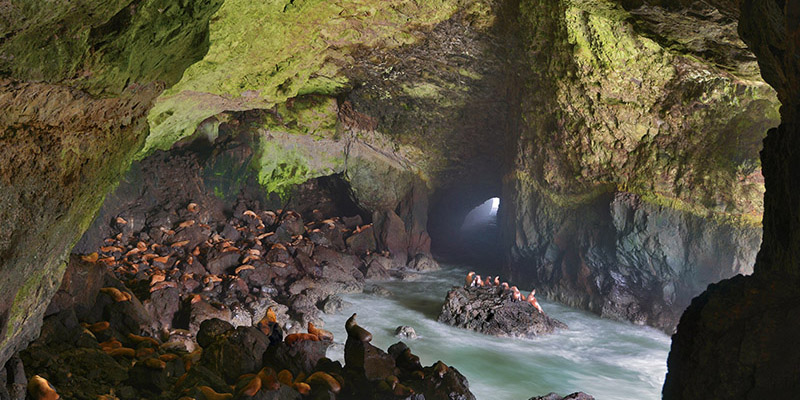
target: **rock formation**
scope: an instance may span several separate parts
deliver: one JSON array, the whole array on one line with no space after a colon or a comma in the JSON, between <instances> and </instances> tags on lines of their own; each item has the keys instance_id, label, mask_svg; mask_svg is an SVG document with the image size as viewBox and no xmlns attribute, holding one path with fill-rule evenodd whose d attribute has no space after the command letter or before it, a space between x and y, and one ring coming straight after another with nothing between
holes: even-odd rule
<instances>
[{"instance_id":1,"label":"rock formation","mask_svg":"<svg viewBox=\"0 0 800 400\"><path fill-rule=\"evenodd\" d=\"M472 330L490 335L529 338L553 332L557 329L568 329L567 325L538 311L530 304L524 301L516 301L512 299L512 292L499 287L456 287L448 291L445 301L437 321L454 326Z\"/></svg>"}]
</instances>

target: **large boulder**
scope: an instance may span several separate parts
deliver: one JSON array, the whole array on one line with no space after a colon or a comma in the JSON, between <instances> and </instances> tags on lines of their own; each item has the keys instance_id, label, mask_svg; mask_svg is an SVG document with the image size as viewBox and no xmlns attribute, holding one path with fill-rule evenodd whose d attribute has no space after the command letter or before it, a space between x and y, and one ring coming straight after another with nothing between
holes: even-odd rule
<instances>
[{"instance_id":1,"label":"large boulder","mask_svg":"<svg viewBox=\"0 0 800 400\"><path fill-rule=\"evenodd\" d=\"M527 338L551 333L558 329L568 329L567 325L538 311L530 304L524 301L514 301L511 292L500 287L480 287L468 288L456 287L449 291L438 320L446 324L496 336L522 337Z\"/></svg>"}]
</instances>

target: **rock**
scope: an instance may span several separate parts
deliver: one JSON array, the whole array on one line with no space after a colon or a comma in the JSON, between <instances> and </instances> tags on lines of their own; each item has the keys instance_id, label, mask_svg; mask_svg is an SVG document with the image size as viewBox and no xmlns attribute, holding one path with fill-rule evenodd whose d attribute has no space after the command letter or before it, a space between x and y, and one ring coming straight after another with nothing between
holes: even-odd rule
<instances>
[{"instance_id":1,"label":"rock","mask_svg":"<svg viewBox=\"0 0 800 400\"><path fill-rule=\"evenodd\" d=\"M207 320L214 319L218 319L230 323L232 315L230 309L213 306L203 299L193 304L191 304L189 330L193 334L197 335L202 323Z\"/></svg>"},{"instance_id":2,"label":"rock","mask_svg":"<svg viewBox=\"0 0 800 400\"><path fill-rule=\"evenodd\" d=\"M548 395L532 397L528 400L594 400L594 397L589 395L582 392L578 392L570 394L565 397L560 396L553 392L549 393Z\"/></svg>"},{"instance_id":3,"label":"rock","mask_svg":"<svg viewBox=\"0 0 800 400\"><path fill-rule=\"evenodd\" d=\"M383 263L380 260L374 259L367 265L364 275L367 280L378 281L386 281L391 279L391 276L388 270L385 268Z\"/></svg>"},{"instance_id":4,"label":"rock","mask_svg":"<svg viewBox=\"0 0 800 400\"><path fill-rule=\"evenodd\" d=\"M439 264L431 257L427 254L419 253L412 258L408 263L407 268L414 271L425 272L439 270L440 268Z\"/></svg>"},{"instance_id":5,"label":"rock","mask_svg":"<svg viewBox=\"0 0 800 400\"><path fill-rule=\"evenodd\" d=\"M234 251L220 253L213 249L209 254L209 258L206 264L206 268L209 274L216 275L223 275L227 273L228 269L232 268L238 265L240 254Z\"/></svg>"},{"instance_id":6,"label":"rock","mask_svg":"<svg viewBox=\"0 0 800 400\"><path fill-rule=\"evenodd\" d=\"M203 348L201 363L212 371L225 379L228 383L232 384L236 382L239 376L249 373L257 373L263 365L264 354L269 345L269 338L257 328L241 326L216 336L213 342Z\"/></svg>"},{"instance_id":7,"label":"rock","mask_svg":"<svg viewBox=\"0 0 800 400\"><path fill-rule=\"evenodd\" d=\"M347 238L345 242L349 251L355 254L366 254L370 252L374 252L376 250L377 246L372 225L365 226L358 232Z\"/></svg>"},{"instance_id":8,"label":"rock","mask_svg":"<svg viewBox=\"0 0 800 400\"><path fill-rule=\"evenodd\" d=\"M409 326L398 326L395 331L395 336L402 338L411 339L417 339L418 337L413 327Z\"/></svg>"},{"instance_id":9,"label":"rock","mask_svg":"<svg viewBox=\"0 0 800 400\"><path fill-rule=\"evenodd\" d=\"M565 324L544 314L539 313L533 306L526 302L513 300L510 292L498 287L481 287L471 288L455 287L449 291L437 321L454 326L472 330L486 334L497 336L524 337L528 338L553 332L557 329L568 329Z\"/></svg>"},{"instance_id":10,"label":"rock","mask_svg":"<svg viewBox=\"0 0 800 400\"><path fill-rule=\"evenodd\" d=\"M154 319L155 325L154 330L170 329L176 312L180 309L180 293L179 289L169 287L151 293L150 298L143 303L144 307Z\"/></svg>"},{"instance_id":11,"label":"rock","mask_svg":"<svg viewBox=\"0 0 800 400\"><path fill-rule=\"evenodd\" d=\"M393 293L389 290L384 287L375 285L371 287L368 292L369 293L373 294L380 297L392 297Z\"/></svg>"},{"instance_id":12,"label":"rock","mask_svg":"<svg viewBox=\"0 0 800 400\"><path fill-rule=\"evenodd\" d=\"M196 335L197 341L200 346L204 348L208 347L215 341L227 333L234 330L234 328L229 322L216 318L212 318L202 322L199 327L199 330Z\"/></svg>"},{"instance_id":13,"label":"rock","mask_svg":"<svg viewBox=\"0 0 800 400\"><path fill-rule=\"evenodd\" d=\"M363 225L363 218L359 215L354 215L356 216L348 217L342 217L341 220L345 227L349 229L354 229L359 226Z\"/></svg>"},{"instance_id":14,"label":"rock","mask_svg":"<svg viewBox=\"0 0 800 400\"><path fill-rule=\"evenodd\" d=\"M19 400L25 400L28 381L25 374L22 361L17 354L11 357L4 367L0 369L0 399Z\"/></svg>"},{"instance_id":15,"label":"rock","mask_svg":"<svg viewBox=\"0 0 800 400\"><path fill-rule=\"evenodd\" d=\"M321 309L324 313L329 314L333 314L349 306L353 304L345 301L340 297L336 295L330 295L322 302Z\"/></svg>"},{"instance_id":16,"label":"rock","mask_svg":"<svg viewBox=\"0 0 800 400\"><path fill-rule=\"evenodd\" d=\"M328 348L332 342L328 341L299 340L290 345L284 343L280 343L269 347L264 357L266 364L273 366L276 370L287 369L295 376L301 373L308 375L312 373L319 360L325 357Z\"/></svg>"},{"instance_id":17,"label":"rock","mask_svg":"<svg viewBox=\"0 0 800 400\"><path fill-rule=\"evenodd\" d=\"M399 216L392 211L387 211L383 213L379 213L373 218L377 232L381 248L389 251L392 259L396 261L399 265L405 265L408 259L408 242L405 224Z\"/></svg>"}]
</instances>

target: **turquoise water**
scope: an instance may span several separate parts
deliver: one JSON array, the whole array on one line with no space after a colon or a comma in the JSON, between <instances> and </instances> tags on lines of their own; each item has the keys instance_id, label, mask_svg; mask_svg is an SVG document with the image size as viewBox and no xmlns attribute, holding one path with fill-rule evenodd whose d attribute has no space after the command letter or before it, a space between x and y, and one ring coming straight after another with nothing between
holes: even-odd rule
<instances>
[{"instance_id":1,"label":"turquoise water","mask_svg":"<svg viewBox=\"0 0 800 400\"><path fill-rule=\"evenodd\" d=\"M539 299L545 312L569 325L569 330L531 340L498 338L452 327L435 322L446 295L451 286L461 284L466 270L450 267L437 272L426 274L421 280L413 282L394 281L379 284L394 293L392 297L384 298L369 294L343 295L343 299L353 304L334 315L325 315L325 329L332 331L338 344L329 349L328 356L336 361L343 359L344 322L354 312L358 313L357 322L373 334L372 344L385 350L400 339L394 337L394 329L400 325L413 326L420 338L405 341L426 366L440 360L456 368L468 378L471 390L478 399L505 400L527 399L532 396L555 392L563 395L582 390L600 400L631 399L658 399L666 372L666 360L670 344L670 337L655 329L601 319L591 314Z\"/></svg>"}]
</instances>

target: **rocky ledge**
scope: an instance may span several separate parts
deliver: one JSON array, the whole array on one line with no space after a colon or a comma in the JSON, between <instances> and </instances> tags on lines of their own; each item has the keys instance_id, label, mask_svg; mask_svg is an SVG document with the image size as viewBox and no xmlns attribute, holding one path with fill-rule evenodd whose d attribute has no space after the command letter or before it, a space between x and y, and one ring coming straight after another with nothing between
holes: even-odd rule
<instances>
[{"instance_id":1,"label":"rocky ledge","mask_svg":"<svg viewBox=\"0 0 800 400\"><path fill-rule=\"evenodd\" d=\"M449 291L437 321L454 326L472 330L490 335L529 338L545 334L553 333L557 329L568 329L567 325L538 311L531 303L514 299L515 292L499 286L492 287L455 287Z\"/></svg>"}]
</instances>

